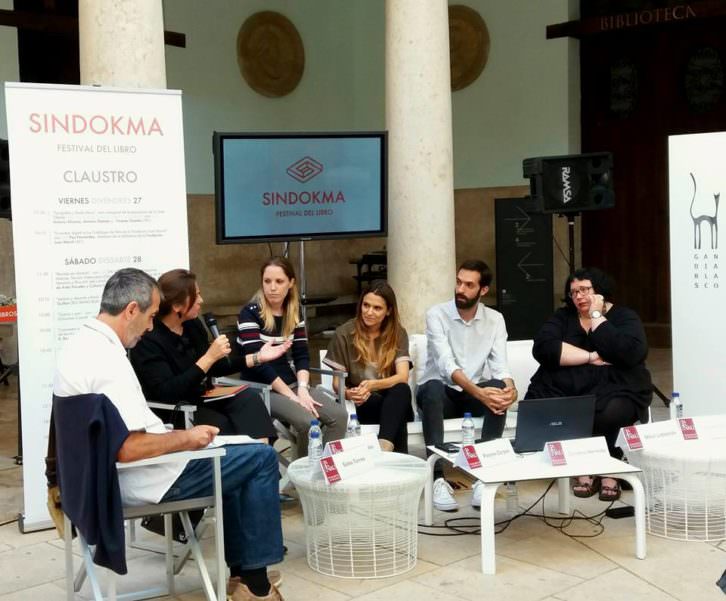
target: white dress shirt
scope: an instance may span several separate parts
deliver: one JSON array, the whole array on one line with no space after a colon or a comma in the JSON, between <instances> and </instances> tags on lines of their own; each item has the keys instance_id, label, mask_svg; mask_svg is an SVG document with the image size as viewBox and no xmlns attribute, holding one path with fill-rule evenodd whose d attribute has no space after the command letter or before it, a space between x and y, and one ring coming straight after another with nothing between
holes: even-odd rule
<instances>
[{"instance_id":1,"label":"white dress shirt","mask_svg":"<svg viewBox=\"0 0 726 601\"><path fill-rule=\"evenodd\" d=\"M69 339L58 355L53 390L58 397L86 394L105 394L118 410L128 430L162 434L168 432L162 422L149 408L135 373L127 357L126 352L116 333L106 324L94 318L87 321L73 337ZM186 466L186 460L119 470L119 481L123 503L128 506L159 502Z\"/></svg>"},{"instance_id":2,"label":"white dress shirt","mask_svg":"<svg viewBox=\"0 0 726 601\"><path fill-rule=\"evenodd\" d=\"M460 317L454 299L434 306L426 312L427 361L425 370L419 385L431 380L441 380L445 385L461 390L452 380L451 375L459 368L474 384L491 378L502 379L512 377L507 362L506 347L507 333L503 315L479 302L474 318L467 323Z\"/></svg>"}]
</instances>

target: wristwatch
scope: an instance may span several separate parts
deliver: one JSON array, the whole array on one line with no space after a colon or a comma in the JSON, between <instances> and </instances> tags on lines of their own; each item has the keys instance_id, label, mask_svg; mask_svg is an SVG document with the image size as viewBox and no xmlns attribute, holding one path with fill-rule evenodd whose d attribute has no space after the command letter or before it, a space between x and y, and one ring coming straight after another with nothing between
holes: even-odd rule
<instances>
[{"instance_id":1,"label":"wristwatch","mask_svg":"<svg viewBox=\"0 0 726 601\"><path fill-rule=\"evenodd\" d=\"M602 312L598 310L591 311L589 315L591 319L597 319L601 317L602 317Z\"/></svg>"}]
</instances>

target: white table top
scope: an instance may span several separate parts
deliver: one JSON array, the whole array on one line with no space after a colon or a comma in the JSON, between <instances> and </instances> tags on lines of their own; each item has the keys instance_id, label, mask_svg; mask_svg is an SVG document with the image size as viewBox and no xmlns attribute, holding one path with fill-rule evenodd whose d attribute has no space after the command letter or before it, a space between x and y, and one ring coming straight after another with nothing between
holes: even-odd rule
<instances>
[{"instance_id":1,"label":"white table top","mask_svg":"<svg viewBox=\"0 0 726 601\"><path fill-rule=\"evenodd\" d=\"M473 469L463 469L486 484L501 483L511 481L520 481L581 476L586 475L621 474L642 472L639 468L608 456L603 458L585 463L573 464L561 466L552 466L543 451L529 454L517 454L512 462ZM449 454L430 445L428 450L453 463L457 454Z\"/></svg>"},{"instance_id":2,"label":"white table top","mask_svg":"<svg viewBox=\"0 0 726 601\"><path fill-rule=\"evenodd\" d=\"M709 439L705 440L680 440L668 443L648 443L643 450L635 451L626 451L629 459L635 462L640 455L647 457L651 460L656 459L667 461L686 461L690 462L697 461L707 462L711 461L716 462L726 460L726 439Z\"/></svg>"},{"instance_id":3,"label":"white table top","mask_svg":"<svg viewBox=\"0 0 726 601\"><path fill-rule=\"evenodd\" d=\"M346 480L329 485L324 480L318 469L312 478L307 456L297 459L288 466L288 474L293 484L297 487L307 487L324 488L332 490L342 490L352 488L359 489L392 486L408 486L412 483L423 483L428 473L426 462L420 458L409 455L390 452L380 452L374 454L373 462L375 466L372 470L355 475Z\"/></svg>"}]
</instances>

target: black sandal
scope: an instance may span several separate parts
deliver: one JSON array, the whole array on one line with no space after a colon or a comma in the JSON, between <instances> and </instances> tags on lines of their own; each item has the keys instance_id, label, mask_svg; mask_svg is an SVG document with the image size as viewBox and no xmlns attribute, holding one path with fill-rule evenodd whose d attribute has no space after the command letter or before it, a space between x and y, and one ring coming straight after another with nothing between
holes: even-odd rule
<instances>
[{"instance_id":1,"label":"black sandal","mask_svg":"<svg viewBox=\"0 0 726 601\"><path fill-rule=\"evenodd\" d=\"M615 487L602 484L600 485L599 500L606 502L612 502L616 501L620 498L621 494L621 488L618 480L613 479L615 482Z\"/></svg>"},{"instance_id":2,"label":"black sandal","mask_svg":"<svg viewBox=\"0 0 726 601\"><path fill-rule=\"evenodd\" d=\"M584 482L576 479L572 486L573 495L579 498L590 498L600 490L600 477L590 477L590 482Z\"/></svg>"}]
</instances>

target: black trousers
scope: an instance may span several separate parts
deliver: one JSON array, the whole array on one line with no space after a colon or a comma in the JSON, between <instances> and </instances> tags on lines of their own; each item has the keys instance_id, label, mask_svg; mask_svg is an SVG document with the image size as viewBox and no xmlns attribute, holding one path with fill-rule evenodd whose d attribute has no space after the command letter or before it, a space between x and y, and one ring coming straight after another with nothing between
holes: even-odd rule
<instances>
[{"instance_id":1,"label":"black trousers","mask_svg":"<svg viewBox=\"0 0 726 601\"><path fill-rule=\"evenodd\" d=\"M408 384L400 383L390 388L377 391L372 393L366 402L356 407L356 413L361 424L380 424L378 438L387 440L393 443L395 452L408 453L407 438L407 422L413 420L413 413L411 403L411 391Z\"/></svg>"},{"instance_id":2,"label":"black trousers","mask_svg":"<svg viewBox=\"0 0 726 601\"><path fill-rule=\"evenodd\" d=\"M195 425L204 424L218 427L223 435L245 434L253 438L276 438L277 434L270 416L260 393L252 389L247 389L230 398L217 400L205 403L198 403L193 419Z\"/></svg>"},{"instance_id":3,"label":"black trousers","mask_svg":"<svg viewBox=\"0 0 726 601\"><path fill-rule=\"evenodd\" d=\"M485 405L467 393L447 386L439 380L429 380L417 388L417 403L422 413L422 421L425 444L429 445L442 444L444 436L443 419L462 417L465 412L470 412L473 417L484 417L480 440L487 441L500 438L503 432L506 420L506 412L501 415L495 414ZM490 387L503 388L507 385L501 380L495 379L477 383L478 387ZM440 478L441 472L437 462L435 470L435 476ZM427 450L427 456L431 453Z\"/></svg>"},{"instance_id":4,"label":"black trousers","mask_svg":"<svg viewBox=\"0 0 726 601\"><path fill-rule=\"evenodd\" d=\"M600 408L596 408L593 427L593 436L604 436L611 456L617 459L621 459L623 455L621 448L614 446L619 432L622 427L633 425L639 418L637 406L629 399L619 397L615 397L608 400L606 404Z\"/></svg>"}]
</instances>

